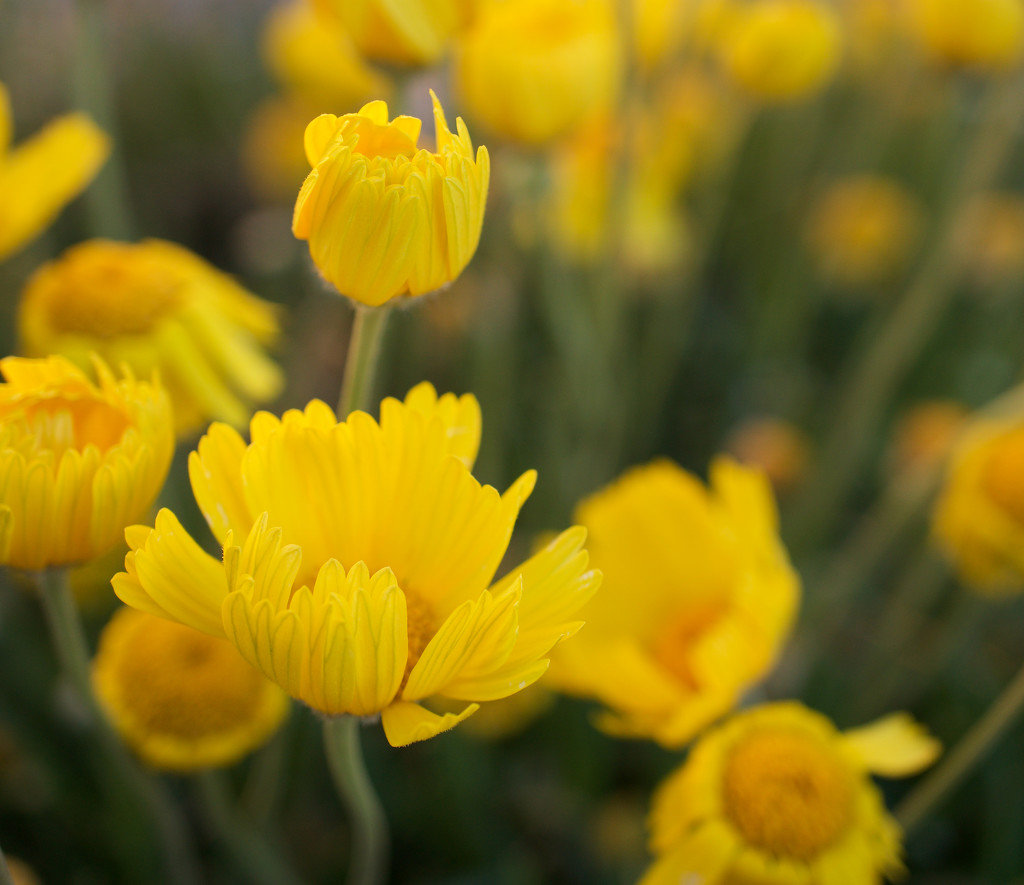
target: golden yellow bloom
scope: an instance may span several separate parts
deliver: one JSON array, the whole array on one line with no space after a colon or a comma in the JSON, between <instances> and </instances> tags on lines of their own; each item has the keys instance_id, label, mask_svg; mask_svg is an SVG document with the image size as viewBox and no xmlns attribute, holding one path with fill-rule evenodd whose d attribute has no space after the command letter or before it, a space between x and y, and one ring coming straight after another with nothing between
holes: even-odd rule
<instances>
[{"instance_id":1,"label":"golden yellow bloom","mask_svg":"<svg viewBox=\"0 0 1024 885\"><path fill-rule=\"evenodd\" d=\"M266 23L263 44L263 53L268 68L289 93L307 104L343 110L360 105L374 96L384 94L388 88L387 80L367 65L357 52L349 35L329 19L317 15L305 0L290 0L272 11Z\"/></svg>"},{"instance_id":2,"label":"golden yellow bloom","mask_svg":"<svg viewBox=\"0 0 1024 885\"><path fill-rule=\"evenodd\" d=\"M1024 423L1018 420L978 420L963 436L950 461L943 491L936 505L933 528L938 539L956 564L963 579L977 590L991 594L1016 593L1024 589Z\"/></svg>"},{"instance_id":3,"label":"golden yellow bloom","mask_svg":"<svg viewBox=\"0 0 1024 885\"><path fill-rule=\"evenodd\" d=\"M733 11L719 45L719 55L725 69L734 81L753 96L768 102L782 102L802 99L821 90L832 76L838 64L841 52L839 23L830 7L816 0L754 0L748 4Z\"/></svg>"},{"instance_id":4,"label":"golden yellow bloom","mask_svg":"<svg viewBox=\"0 0 1024 885\"><path fill-rule=\"evenodd\" d=\"M308 240L312 259L325 278L342 293L365 305L376 306L401 295L414 296L434 291L454 280L470 261L479 243L489 183L490 161L486 147L481 146L474 155L469 134L461 118L457 118L457 134L452 135L439 102L432 92L437 149L435 154L417 146L422 121L404 115L389 121L387 105L379 100L366 105L356 114L319 116L310 123L305 134L306 155L313 168L305 180L295 206L292 231L297 238Z\"/></svg>"},{"instance_id":5,"label":"golden yellow bloom","mask_svg":"<svg viewBox=\"0 0 1024 885\"><path fill-rule=\"evenodd\" d=\"M476 24L460 38L455 59L455 83L472 121L503 137L533 145L541 145L572 132L610 112L618 91L621 63L617 28L610 0L565 0L555 3L545 0L492 0L483 7Z\"/></svg>"},{"instance_id":6,"label":"golden yellow bloom","mask_svg":"<svg viewBox=\"0 0 1024 885\"><path fill-rule=\"evenodd\" d=\"M967 206L960 220L958 234L964 256L977 282L982 285L1003 285L1017 281L1024 276L1024 199L1014 194L985 193L977 197Z\"/></svg>"},{"instance_id":7,"label":"golden yellow bloom","mask_svg":"<svg viewBox=\"0 0 1024 885\"><path fill-rule=\"evenodd\" d=\"M469 23L480 0L350 0L312 0L313 6L321 14L339 23L351 36L360 52L370 59L400 65L416 66L433 64L441 59L451 39Z\"/></svg>"},{"instance_id":8,"label":"golden yellow bloom","mask_svg":"<svg viewBox=\"0 0 1024 885\"><path fill-rule=\"evenodd\" d=\"M653 69L672 58L682 46L694 15L694 0L632 0L630 7L632 18L630 25L634 55L639 66L645 70Z\"/></svg>"},{"instance_id":9,"label":"golden yellow bloom","mask_svg":"<svg viewBox=\"0 0 1024 885\"><path fill-rule=\"evenodd\" d=\"M51 223L62 207L85 188L95 175L109 154L109 142L105 134L83 114L72 114L53 121L39 133L12 149L13 126L7 89L0 83L0 260L9 256L32 239Z\"/></svg>"},{"instance_id":10,"label":"golden yellow bloom","mask_svg":"<svg viewBox=\"0 0 1024 885\"><path fill-rule=\"evenodd\" d=\"M1024 7L1019 0L909 0L910 20L914 34L925 52L935 61L947 65L972 67L993 71L1005 70L1019 62L1024 44Z\"/></svg>"},{"instance_id":11,"label":"golden yellow bloom","mask_svg":"<svg viewBox=\"0 0 1024 885\"><path fill-rule=\"evenodd\" d=\"M435 696L462 701L488 701L508 696L537 680L547 667L546 653L580 626L571 616L595 589L600 576L588 569L582 528L570 529L496 583L490 583L507 547L519 509L532 490L536 474L526 472L503 496L470 475L480 438L480 410L473 396L437 395L429 384L420 384L403 401L384 400L380 422L358 411L339 424L330 408L318 400L279 419L265 412L252 418L250 446L228 426L214 423L188 461L194 495L223 550L222 559L207 555L167 509L158 513L155 528L130 528L126 571L113 578L115 592L126 603L233 642L243 657L291 694L325 715L381 715L388 740L395 747L431 737L471 715L479 706L471 702L457 714L437 715L419 704Z\"/></svg>"},{"instance_id":12,"label":"golden yellow bloom","mask_svg":"<svg viewBox=\"0 0 1024 885\"><path fill-rule=\"evenodd\" d=\"M761 418L746 421L731 434L725 448L742 463L757 467L763 471L777 491L789 490L802 478L808 463L810 448L807 436L795 426L779 419Z\"/></svg>"},{"instance_id":13,"label":"golden yellow bloom","mask_svg":"<svg viewBox=\"0 0 1024 885\"><path fill-rule=\"evenodd\" d=\"M876 176L858 176L836 182L822 196L812 211L807 231L807 237L822 274L838 283L851 286L868 285L882 281L905 267L918 238L922 213L916 200L903 186L894 180Z\"/></svg>"},{"instance_id":14,"label":"golden yellow bloom","mask_svg":"<svg viewBox=\"0 0 1024 885\"><path fill-rule=\"evenodd\" d=\"M732 707L743 692L766 674L788 633L798 604L799 581L778 538L776 509L766 476L721 457L712 464L710 489L668 460L634 469L578 506L575 519L588 530L590 555L606 577L603 588L582 612L588 627L578 637L558 650L547 683L570 693L595 697L611 709L600 722L607 731L626 736L651 737L666 746L680 746Z\"/></svg>"},{"instance_id":15,"label":"golden yellow bloom","mask_svg":"<svg viewBox=\"0 0 1024 885\"><path fill-rule=\"evenodd\" d=\"M277 309L244 290L236 282L184 248L165 241L149 240L135 245L93 239L67 250L60 258L41 267L30 280L21 298L19 329L22 351L31 356L60 353L85 369L90 363L89 353L96 352L112 365L126 364L141 376L158 368L172 400L178 434L191 433L212 418L243 426L251 413L248 403L272 399L280 390L284 379L278 367L266 356L261 346L272 343L278 334Z\"/></svg>"},{"instance_id":16,"label":"golden yellow bloom","mask_svg":"<svg viewBox=\"0 0 1024 885\"><path fill-rule=\"evenodd\" d=\"M11 357L0 360L0 370L7 382L0 385L0 564L27 570L80 563L96 558L117 544L126 527L143 516L159 492L169 467L174 445L170 404L160 385L137 381L130 375L119 381L98 361L99 385L93 384L78 368L59 356L37 361Z\"/></svg>"},{"instance_id":17,"label":"golden yellow bloom","mask_svg":"<svg viewBox=\"0 0 1024 885\"><path fill-rule=\"evenodd\" d=\"M657 858L639 885L676 885L690 881L710 885L836 885L875 883L902 870L900 828L887 811L870 773L899 778L929 766L939 754L941 746L906 714L893 714L864 727L840 733L827 718L793 701L764 705L738 714L699 740L684 765L665 780L655 795L649 822L652 851Z\"/></svg>"},{"instance_id":18,"label":"golden yellow bloom","mask_svg":"<svg viewBox=\"0 0 1024 885\"><path fill-rule=\"evenodd\" d=\"M229 642L131 608L121 608L104 628L93 664L93 681L97 698L123 739L147 764L160 769L184 772L233 764L266 741L282 723L290 707L288 696L248 664Z\"/></svg>"}]
</instances>

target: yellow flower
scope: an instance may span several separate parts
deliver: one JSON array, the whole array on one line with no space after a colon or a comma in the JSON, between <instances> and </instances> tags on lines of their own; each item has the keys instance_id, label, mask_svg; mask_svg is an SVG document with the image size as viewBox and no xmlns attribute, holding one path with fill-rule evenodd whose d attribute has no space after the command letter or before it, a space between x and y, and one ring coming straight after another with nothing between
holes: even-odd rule
<instances>
[{"instance_id":1,"label":"yellow flower","mask_svg":"<svg viewBox=\"0 0 1024 885\"><path fill-rule=\"evenodd\" d=\"M893 714L864 727L840 733L827 718L793 701L765 705L738 714L699 740L684 765L666 779L655 795L649 822L652 850L657 859L639 885L676 885L690 881L710 885L838 885L875 883L902 870L900 827L885 809L882 796L869 777L872 772L888 777L908 776L930 765L940 753L940 745L906 714Z\"/></svg>"},{"instance_id":2,"label":"yellow flower","mask_svg":"<svg viewBox=\"0 0 1024 885\"><path fill-rule=\"evenodd\" d=\"M321 110L295 98L274 95L260 102L249 114L242 138L242 163L247 179L260 198L284 205L291 205L310 168L303 147L303 136L310 119Z\"/></svg>"},{"instance_id":3,"label":"yellow flower","mask_svg":"<svg viewBox=\"0 0 1024 885\"><path fill-rule=\"evenodd\" d=\"M457 119L457 134L451 134L439 101L432 93L437 153L416 147L422 121L402 115L389 122L387 105L380 100L367 104L356 114L319 116L310 123L305 134L306 155L313 168L305 180L295 206L292 231L297 238L308 240L312 259L325 278L342 293L365 305L376 306L401 295L415 296L434 291L455 279L470 261L479 241L489 184L490 160L485 146L474 154L469 134L461 118Z\"/></svg>"},{"instance_id":4,"label":"yellow flower","mask_svg":"<svg viewBox=\"0 0 1024 885\"><path fill-rule=\"evenodd\" d=\"M180 245L152 239L135 245L94 239L70 248L58 259L41 267L26 285L18 315L22 352L34 357L58 352L85 369L94 351L110 364L130 366L140 376L159 369L172 400L179 435L190 433L214 418L243 426L251 413L247 403L272 399L280 390L284 378L259 345L271 343L279 333L276 308L250 294L235 282Z\"/></svg>"},{"instance_id":5,"label":"yellow flower","mask_svg":"<svg viewBox=\"0 0 1024 885\"><path fill-rule=\"evenodd\" d=\"M630 25L634 54L639 67L644 70L653 69L673 58L683 44L695 12L693 0L632 0L630 9L632 17Z\"/></svg>"},{"instance_id":6,"label":"yellow flower","mask_svg":"<svg viewBox=\"0 0 1024 885\"><path fill-rule=\"evenodd\" d=\"M1024 199L1014 194L986 193L973 199L961 216L958 233L961 248L978 284L996 286L1014 283L1024 276Z\"/></svg>"},{"instance_id":7,"label":"yellow flower","mask_svg":"<svg viewBox=\"0 0 1024 885\"><path fill-rule=\"evenodd\" d=\"M0 370L7 382L0 385L0 564L28 570L86 562L103 554L119 542L126 527L143 516L159 492L169 467L174 444L170 406L167 396L157 384L137 381L130 375L119 381L98 361L99 385L93 384L78 368L59 356L37 361L11 357L0 360Z\"/></svg>"},{"instance_id":8,"label":"yellow flower","mask_svg":"<svg viewBox=\"0 0 1024 885\"><path fill-rule=\"evenodd\" d=\"M933 528L938 539L956 564L963 579L977 590L993 594L1020 592L1024 587L1024 424L1019 420L979 420L965 432L950 461L943 491L936 505Z\"/></svg>"},{"instance_id":9,"label":"yellow flower","mask_svg":"<svg viewBox=\"0 0 1024 885\"><path fill-rule=\"evenodd\" d=\"M290 93L310 105L344 109L358 105L387 90L387 81L366 64L356 51L349 36L329 20L317 15L304 0L290 0L272 11L265 26L263 52L268 68Z\"/></svg>"},{"instance_id":10,"label":"yellow flower","mask_svg":"<svg viewBox=\"0 0 1024 885\"><path fill-rule=\"evenodd\" d=\"M452 37L470 21L479 0L334 0L312 0L313 6L323 15L338 21L351 36L359 50L368 58L398 65L429 65L441 59Z\"/></svg>"},{"instance_id":11,"label":"yellow flower","mask_svg":"<svg viewBox=\"0 0 1024 885\"><path fill-rule=\"evenodd\" d=\"M768 481L761 473L721 457L712 464L710 489L668 460L634 469L578 506L575 519L588 530L590 555L606 577L603 589L581 613L588 626L577 638L559 649L547 683L570 693L595 697L611 709L600 722L606 730L625 736L650 737L666 746L681 746L709 723L729 710L745 690L765 675L787 635L799 600L799 581L778 538L777 514Z\"/></svg>"},{"instance_id":12,"label":"yellow flower","mask_svg":"<svg viewBox=\"0 0 1024 885\"><path fill-rule=\"evenodd\" d=\"M931 470L939 467L949 454L965 425L968 414L966 407L957 401L936 399L919 403L902 415L897 425L891 447L890 458L893 469L897 471L914 470Z\"/></svg>"},{"instance_id":13,"label":"yellow flower","mask_svg":"<svg viewBox=\"0 0 1024 885\"><path fill-rule=\"evenodd\" d=\"M813 0L756 0L733 11L718 48L721 61L731 78L753 96L768 102L781 102L798 100L820 91L832 76L838 64L841 50L839 25L834 13L826 4Z\"/></svg>"},{"instance_id":14,"label":"yellow flower","mask_svg":"<svg viewBox=\"0 0 1024 885\"><path fill-rule=\"evenodd\" d=\"M126 603L231 641L244 657L293 696L325 715L381 715L386 736L394 747L429 738L456 725L479 707L472 702L460 712L437 715L419 704L434 696L463 701L488 701L508 696L537 680L546 669L549 649L581 625L570 618L596 587L600 576L587 568L583 529L573 527L487 589L507 547L518 511L534 486L535 473L525 473L503 496L470 475L480 436L480 410L474 397L437 396L430 384L420 384L401 402L389 398L382 403L380 423L358 411L339 424L330 408L318 400L279 419L265 412L253 417L249 446L228 426L215 423L188 460L194 495L223 550L222 559L207 555L167 509L158 513L155 528L131 527L126 571L113 578L115 592Z\"/></svg>"},{"instance_id":15,"label":"yellow flower","mask_svg":"<svg viewBox=\"0 0 1024 885\"><path fill-rule=\"evenodd\" d=\"M11 145L13 129L7 89L0 83L0 215L0 260L9 256L36 236L53 221L61 208L86 187L108 156L109 144L107 137L83 114L74 114L54 120L46 128L14 149Z\"/></svg>"},{"instance_id":16,"label":"yellow flower","mask_svg":"<svg viewBox=\"0 0 1024 885\"><path fill-rule=\"evenodd\" d=\"M730 436L725 448L742 463L755 466L763 471L777 491L785 491L797 484L804 474L809 460L810 445L807 436L797 427L780 419L758 418L745 421Z\"/></svg>"},{"instance_id":17,"label":"yellow flower","mask_svg":"<svg viewBox=\"0 0 1024 885\"><path fill-rule=\"evenodd\" d=\"M541 145L572 132L610 111L618 90L621 66L617 27L609 0L506 0L485 4L475 25L461 37L456 53L454 79L472 122L479 122L498 135L532 145Z\"/></svg>"},{"instance_id":18,"label":"yellow flower","mask_svg":"<svg viewBox=\"0 0 1024 885\"><path fill-rule=\"evenodd\" d=\"M910 0L910 21L914 34L926 53L937 62L954 66L974 67L985 70L998 71L1013 67L1020 60L1024 36L1024 7L1019 0Z\"/></svg>"},{"instance_id":19,"label":"yellow flower","mask_svg":"<svg viewBox=\"0 0 1024 885\"><path fill-rule=\"evenodd\" d=\"M845 179L832 184L812 209L807 237L822 273L838 283L853 287L881 282L906 266L920 231L922 213L914 197L898 182L882 177L866 175Z\"/></svg>"}]
</instances>

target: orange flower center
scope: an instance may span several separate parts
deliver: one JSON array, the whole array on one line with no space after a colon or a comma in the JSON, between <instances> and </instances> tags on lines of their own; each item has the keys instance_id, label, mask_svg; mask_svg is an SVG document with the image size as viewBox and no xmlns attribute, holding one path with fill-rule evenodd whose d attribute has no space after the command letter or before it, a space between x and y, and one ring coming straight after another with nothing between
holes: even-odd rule
<instances>
[{"instance_id":1,"label":"orange flower center","mask_svg":"<svg viewBox=\"0 0 1024 885\"><path fill-rule=\"evenodd\" d=\"M752 733L740 741L727 760L723 780L723 795L726 814L747 843L770 854L795 860L810 860L840 837L851 824L855 781L849 767L820 740L798 731L764 731Z\"/></svg>"},{"instance_id":2,"label":"orange flower center","mask_svg":"<svg viewBox=\"0 0 1024 885\"><path fill-rule=\"evenodd\" d=\"M1018 522L1024 523L1024 426L1009 432L995 444L990 454L984 471L983 482L985 489L992 500Z\"/></svg>"},{"instance_id":3,"label":"orange flower center","mask_svg":"<svg viewBox=\"0 0 1024 885\"><path fill-rule=\"evenodd\" d=\"M5 442L31 458L45 452L52 452L57 462L67 449L82 451L88 445L94 445L103 453L121 442L131 423L124 413L105 401L86 398L68 398L40 399L32 403L13 403L14 408L0 409L0 417L13 428L19 416L24 422L13 438Z\"/></svg>"}]
</instances>

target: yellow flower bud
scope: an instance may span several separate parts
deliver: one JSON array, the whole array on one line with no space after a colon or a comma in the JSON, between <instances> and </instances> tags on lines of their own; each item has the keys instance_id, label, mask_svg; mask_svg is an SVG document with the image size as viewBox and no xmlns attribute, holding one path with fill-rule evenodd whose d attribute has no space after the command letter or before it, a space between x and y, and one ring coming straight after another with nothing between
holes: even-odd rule
<instances>
[{"instance_id":1,"label":"yellow flower bud","mask_svg":"<svg viewBox=\"0 0 1024 885\"><path fill-rule=\"evenodd\" d=\"M532 145L540 145L567 134L610 111L618 90L621 62L616 24L609 0L508 0L484 6L474 27L461 36L456 54L455 82L471 120L504 137Z\"/></svg>"},{"instance_id":2,"label":"yellow flower bud","mask_svg":"<svg viewBox=\"0 0 1024 885\"><path fill-rule=\"evenodd\" d=\"M753 96L768 102L784 102L802 99L817 92L825 86L837 67L841 51L839 25L834 12L826 5L815 0L757 0L733 10L719 46L719 54L724 67L734 81Z\"/></svg>"},{"instance_id":3,"label":"yellow flower bud","mask_svg":"<svg viewBox=\"0 0 1024 885\"><path fill-rule=\"evenodd\" d=\"M914 34L925 52L936 62L953 66L964 66L996 71L1012 67L1020 60L1024 36L1024 5L1018 0L910 0L911 23Z\"/></svg>"},{"instance_id":4,"label":"yellow flower bud","mask_svg":"<svg viewBox=\"0 0 1024 885\"><path fill-rule=\"evenodd\" d=\"M306 155L313 168L305 180L294 209L293 234L309 242L312 259L324 277L341 293L372 307L399 296L416 296L436 290L455 279L472 258L479 241L489 183L490 159L485 146L474 152L469 134L461 118L457 119L457 135L450 132L439 102L432 92L437 145L435 154L416 146L422 121L404 115L389 121L387 106L382 100L365 105L359 113L342 116L322 115L310 123L305 134Z\"/></svg>"}]
</instances>

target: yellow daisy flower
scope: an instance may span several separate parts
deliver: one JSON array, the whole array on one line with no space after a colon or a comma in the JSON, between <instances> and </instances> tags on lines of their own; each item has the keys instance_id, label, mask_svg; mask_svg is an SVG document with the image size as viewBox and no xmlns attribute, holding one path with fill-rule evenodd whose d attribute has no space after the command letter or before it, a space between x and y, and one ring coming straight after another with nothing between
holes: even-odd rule
<instances>
[{"instance_id":1,"label":"yellow daisy flower","mask_svg":"<svg viewBox=\"0 0 1024 885\"><path fill-rule=\"evenodd\" d=\"M695 745L684 765L666 779L655 795L649 822L654 863L639 885L676 885L690 881L710 885L838 885L877 882L902 870L900 828L884 807L881 795L868 776L905 777L930 765L938 757L941 746L906 714L893 714L867 726L840 733L827 718L793 701L766 705L740 713L705 736Z\"/></svg>"},{"instance_id":2,"label":"yellow daisy flower","mask_svg":"<svg viewBox=\"0 0 1024 885\"><path fill-rule=\"evenodd\" d=\"M711 467L711 489L668 460L636 468L579 505L574 518L588 530L590 556L605 576L604 588L581 613L588 627L577 639L559 649L547 682L569 693L597 698L611 710L598 721L604 729L622 736L649 737L666 746L680 746L735 704L742 693L766 674L788 634L799 601L799 581L778 538L777 515L768 479L760 472L720 457Z\"/></svg>"},{"instance_id":3,"label":"yellow daisy flower","mask_svg":"<svg viewBox=\"0 0 1024 885\"><path fill-rule=\"evenodd\" d=\"M136 381L130 374L119 380L98 360L99 385L93 384L78 368L59 356L37 361L11 357L0 360L0 370L7 382L0 384L0 564L28 570L86 562L104 554L121 540L125 527L143 516L159 492L169 467L174 445L170 402L159 384Z\"/></svg>"},{"instance_id":4,"label":"yellow daisy flower","mask_svg":"<svg viewBox=\"0 0 1024 885\"><path fill-rule=\"evenodd\" d=\"M454 80L470 117L502 137L532 145L542 145L577 130L610 111L618 92L622 65L619 36L612 6L607 0L511 0L496 2L485 3L476 23L461 36L455 56Z\"/></svg>"},{"instance_id":5,"label":"yellow daisy flower","mask_svg":"<svg viewBox=\"0 0 1024 885\"><path fill-rule=\"evenodd\" d=\"M156 239L134 244L94 239L68 249L61 257L39 268L23 291L19 316L19 331L22 351L31 357L59 353L86 369L90 364L90 354L95 352L112 365L126 364L142 376L158 368L173 402L178 434L187 435L214 418L242 427L251 414L249 402L270 400L278 394L283 384L282 372L262 351L279 333L277 308L245 291L240 285L183 247Z\"/></svg>"},{"instance_id":6,"label":"yellow daisy flower","mask_svg":"<svg viewBox=\"0 0 1024 885\"><path fill-rule=\"evenodd\" d=\"M1024 588L1024 422L1017 420L979 420L966 432L952 455L943 490L934 510L933 531L957 567L964 581L979 591L993 594L1018 593Z\"/></svg>"},{"instance_id":7,"label":"yellow daisy flower","mask_svg":"<svg viewBox=\"0 0 1024 885\"><path fill-rule=\"evenodd\" d=\"M756 0L734 10L719 47L719 53L723 66L733 80L751 95L765 101L782 102L799 100L820 91L831 78L838 64L841 51L839 22L830 6L816 0Z\"/></svg>"},{"instance_id":8,"label":"yellow daisy flower","mask_svg":"<svg viewBox=\"0 0 1024 885\"><path fill-rule=\"evenodd\" d=\"M13 128L8 92L0 83L0 261L26 244L52 222L62 207L86 187L108 156L110 148L108 138L84 114L72 114L53 121L43 130L15 148L11 147Z\"/></svg>"},{"instance_id":9,"label":"yellow daisy flower","mask_svg":"<svg viewBox=\"0 0 1024 885\"><path fill-rule=\"evenodd\" d=\"M460 712L437 715L419 704L435 696L462 701L485 701L506 697L534 682L547 668L547 652L581 625L570 618L596 587L600 576L587 568L583 529L571 528L498 582L490 583L507 547L518 511L534 486L535 473L527 472L504 494L478 483L470 472L480 438L480 410L473 396L437 395L429 384L420 384L403 401L384 400L379 423L358 410L339 424L330 408L318 400L279 419L264 412L253 417L249 446L228 425L214 424L188 460L193 491L206 520L223 547L222 559L207 555L167 509L158 513L155 528L131 527L126 571L113 578L114 590L125 603L233 642L243 657L292 695L325 715L381 715L386 736L394 747L429 738L459 723L479 707L472 702Z\"/></svg>"},{"instance_id":10,"label":"yellow daisy flower","mask_svg":"<svg viewBox=\"0 0 1024 885\"><path fill-rule=\"evenodd\" d=\"M305 130L305 151L312 169L301 188L294 211L293 234L309 242L311 257L323 276L343 294L372 307L402 295L413 296L435 291L455 279L470 261L478 245L489 184L490 161L487 149L481 146L474 155L470 136L461 118L457 119L457 134L451 134L439 101L432 92L437 150L435 154L417 146L422 121L404 115L389 121L387 105L381 100L367 104L356 114L318 116Z\"/></svg>"},{"instance_id":11,"label":"yellow daisy flower","mask_svg":"<svg viewBox=\"0 0 1024 885\"><path fill-rule=\"evenodd\" d=\"M946 65L972 67L996 72L1011 68L1019 62L1024 48L1024 7L1019 0L909 0L910 21L913 33L926 53L935 61Z\"/></svg>"},{"instance_id":12,"label":"yellow daisy flower","mask_svg":"<svg viewBox=\"0 0 1024 885\"><path fill-rule=\"evenodd\" d=\"M97 698L123 739L147 764L162 769L182 772L231 765L265 742L276 731L288 713L290 703L287 695L248 664L229 642L131 608L120 608L103 630L93 665L93 681Z\"/></svg>"}]
</instances>

